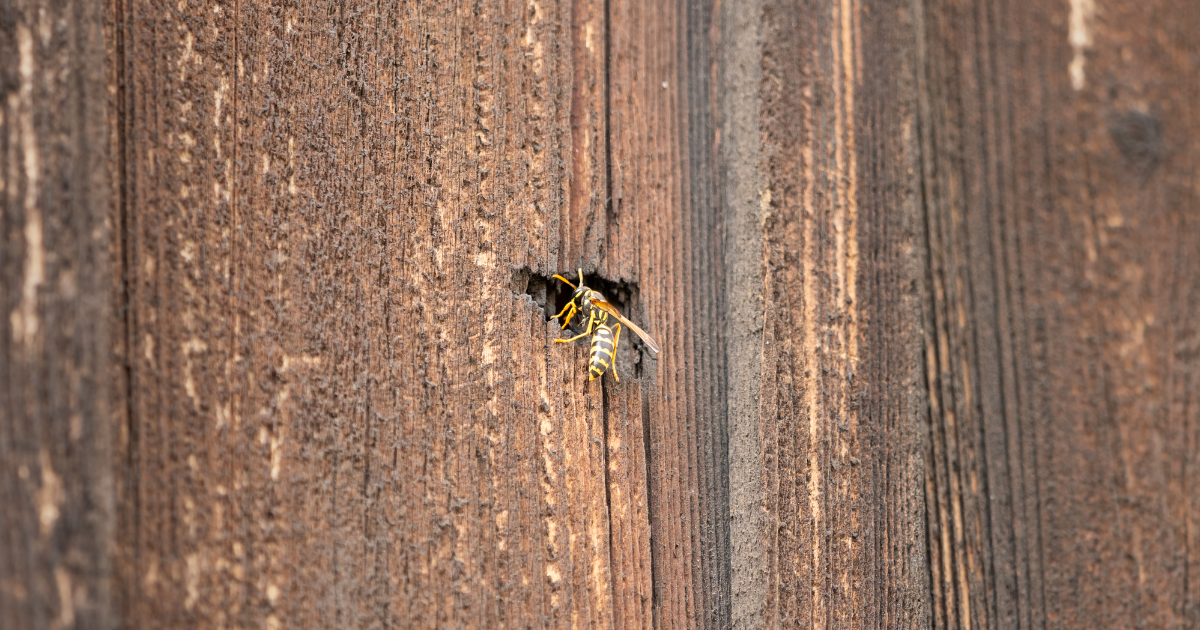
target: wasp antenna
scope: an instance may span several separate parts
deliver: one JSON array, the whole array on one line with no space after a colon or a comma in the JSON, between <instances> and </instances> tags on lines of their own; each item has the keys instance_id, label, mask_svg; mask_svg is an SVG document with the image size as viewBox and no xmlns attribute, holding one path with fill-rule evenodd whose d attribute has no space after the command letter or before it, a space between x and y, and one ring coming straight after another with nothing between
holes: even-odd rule
<instances>
[{"instance_id":1,"label":"wasp antenna","mask_svg":"<svg viewBox=\"0 0 1200 630\"><path fill-rule=\"evenodd\" d=\"M581 268L577 268L579 279L580 286L584 286L584 283L583 276Z\"/></svg>"},{"instance_id":2,"label":"wasp antenna","mask_svg":"<svg viewBox=\"0 0 1200 630\"><path fill-rule=\"evenodd\" d=\"M556 274L552 277L560 280L566 283L574 289L577 287L568 280L561 276L561 275Z\"/></svg>"}]
</instances>

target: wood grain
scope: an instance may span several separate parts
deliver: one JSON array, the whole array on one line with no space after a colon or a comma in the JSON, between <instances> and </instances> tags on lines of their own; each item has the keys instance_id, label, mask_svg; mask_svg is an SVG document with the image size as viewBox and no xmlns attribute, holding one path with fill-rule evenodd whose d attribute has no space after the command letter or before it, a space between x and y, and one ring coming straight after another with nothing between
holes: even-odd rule
<instances>
[{"instance_id":1,"label":"wood grain","mask_svg":"<svg viewBox=\"0 0 1200 630\"><path fill-rule=\"evenodd\" d=\"M619 3L505 2L190 6L114 2L109 5L117 183L119 240L127 300L119 351L128 359L121 416L118 561L122 616L142 625L240 626L691 626L708 568L690 556L700 543L711 558L719 554L721 528L719 401L695 407L693 389L719 373L719 354L693 359L718 310L691 314L693 286L713 287L716 275L691 268L697 234L713 245L711 208L700 225L685 220L686 119L678 94L687 84L679 59L680 16ZM622 380L586 381L584 347L552 345L559 332L515 279L575 269L629 289L628 314L655 333L665 350L657 362L626 341L616 361Z\"/></svg>"},{"instance_id":2,"label":"wood grain","mask_svg":"<svg viewBox=\"0 0 1200 630\"><path fill-rule=\"evenodd\" d=\"M935 627L1194 627L1200 611L1196 589L1197 301L1197 133L1195 33L1200 15L1186 2L1042 3L985 1L964 3L925 2L921 122L930 275L926 338L932 439L926 478Z\"/></svg>"},{"instance_id":3,"label":"wood grain","mask_svg":"<svg viewBox=\"0 0 1200 630\"><path fill-rule=\"evenodd\" d=\"M928 622L923 499L920 286L923 265L917 168L919 157L916 130L917 15L908 3L861 4L853 1L804 3L766 1L727 8L732 41L726 44L726 92L730 191L730 334L730 473L735 627L924 627Z\"/></svg>"},{"instance_id":4,"label":"wood grain","mask_svg":"<svg viewBox=\"0 0 1200 630\"><path fill-rule=\"evenodd\" d=\"M111 573L114 514L110 408L109 299L116 279L109 252L108 183L105 174L106 144L102 18L99 7L84 3L13 2L0 9L0 220L0 463L0 626L7 628L115 628Z\"/></svg>"},{"instance_id":5,"label":"wood grain","mask_svg":"<svg viewBox=\"0 0 1200 630\"><path fill-rule=\"evenodd\" d=\"M597 212L587 196L573 197L569 221L576 239L566 249L578 256L568 267L577 265L608 280L636 287L629 313L655 336L664 352L655 359L644 349L632 353L633 343L618 355L617 365L632 367L632 374L622 373L622 383L605 383L605 406L609 429L610 463L642 461L628 488L649 501L638 517L648 518L648 529L634 522L638 536L618 545L617 503L612 503L615 553L630 554L630 560L613 561L616 575L637 576L615 582L629 599L617 608L618 627L723 627L729 599L723 569L728 549L722 346L720 339L722 266L713 263L721 257L720 206L715 181L715 99L708 81L714 69L709 31L713 26L712 10L704 3L692 12L682 3L607 1L605 41L606 161L588 158L593 169L582 175L585 187L602 178L594 171L606 167L604 212ZM634 461L611 457L639 425L646 453ZM591 126L580 124L585 140L576 139L577 156L587 152ZM610 467L610 501L619 495ZM590 60L581 69L591 90ZM576 3L576 10L594 13L591 3ZM595 43L587 54L599 55ZM598 260L584 255L596 250Z\"/></svg>"},{"instance_id":6,"label":"wood grain","mask_svg":"<svg viewBox=\"0 0 1200 630\"><path fill-rule=\"evenodd\" d=\"M270 3L108 2L97 5L19 2L2 10L0 135L0 517L0 624L6 628L137 627L903 628L1192 627L1200 612L1200 465L1197 182L1198 12L1183 0L1045 3L1011 0L957 2L513 0ZM655 357L626 330L612 375L588 381L585 343L559 345L553 274L580 270L659 340Z\"/></svg>"},{"instance_id":7,"label":"wood grain","mask_svg":"<svg viewBox=\"0 0 1200 630\"><path fill-rule=\"evenodd\" d=\"M582 349L551 346L556 333L530 298L512 285L513 269L559 272L560 225L570 199L570 11L558 2L225 5L114 4L109 7L124 33L118 57L120 127L129 138L123 155L122 241L130 304L125 323L131 399L124 419L120 549L124 618L143 626L374 627L612 625L612 600L601 384L585 382Z\"/></svg>"}]
</instances>

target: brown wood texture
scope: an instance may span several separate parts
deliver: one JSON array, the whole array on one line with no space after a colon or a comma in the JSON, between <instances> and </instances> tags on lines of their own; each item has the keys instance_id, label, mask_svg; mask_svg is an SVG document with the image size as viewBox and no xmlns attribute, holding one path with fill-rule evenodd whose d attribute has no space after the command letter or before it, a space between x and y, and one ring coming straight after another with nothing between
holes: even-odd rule
<instances>
[{"instance_id":1,"label":"brown wood texture","mask_svg":"<svg viewBox=\"0 0 1200 630\"><path fill-rule=\"evenodd\" d=\"M923 262L918 181L915 7L907 2L767 2L733 6L731 21L748 20L740 37L751 44L727 68L731 92L741 91L743 101L731 107L733 158L760 169L742 173L731 203L731 249L740 248L727 282L752 288L728 299L758 308L740 314L741 334L729 333L729 352L756 374L730 400L731 503L735 626L749 628L923 627L928 624L925 557L920 284ZM758 108L753 121L736 119L746 107Z\"/></svg>"},{"instance_id":2,"label":"brown wood texture","mask_svg":"<svg viewBox=\"0 0 1200 630\"><path fill-rule=\"evenodd\" d=\"M682 2L609 1L609 203L606 255L600 267L607 277L637 279L646 320L664 349L646 387L645 422L655 627L721 627L727 624L729 595L721 568L727 561L724 418L723 373L720 344L713 331L720 329L721 245L716 191L692 189L692 182L714 182L715 100L705 80L714 70L709 52L712 12L688 12Z\"/></svg>"},{"instance_id":3,"label":"brown wood texture","mask_svg":"<svg viewBox=\"0 0 1200 630\"><path fill-rule=\"evenodd\" d=\"M100 7L85 3L13 2L0 7L0 241L0 495L0 628L109 628L115 626L110 594L111 554L114 520L109 411L109 303L114 277L109 255L110 232L107 225L106 132L104 113L103 36Z\"/></svg>"},{"instance_id":4,"label":"brown wood texture","mask_svg":"<svg viewBox=\"0 0 1200 630\"><path fill-rule=\"evenodd\" d=\"M125 300L118 350L126 361L120 388L129 398L119 411L118 565L120 614L132 625L311 627L693 627L702 607L721 620L720 578L704 564L722 553L720 358L708 338L720 311L709 307L720 275L712 198L698 221L690 210L684 15L676 4L564 2L209 4L114 2L108 4L116 207ZM628 315L655 335L664 351L658 360L635 350L627 330L617 360L621 380L586 380L586 347L551 344L561 333L527 291L556 271L574 278L574 268L626 290Z\"/></svg>"},{"instance_id":5,"label":"brown wood texture","mask_svg":"<svg viewBox=\"0 0 1200 630\"><path fill-rule=\"evenodd\" d=\"M925 2L921 129L930 269L926 340L932 437L927 470L929 545L935 628L1122 627L1195 628L1200 622L1200 579L1197 561L1199 406L1200 215L1197 182L1200 80L1195 33L1200 29L1200 11L1194 2L983 2Z\"/></svg>"},{"instance_id":6,"label":"brown wood texture","mask_svg":"<svg viewBox=\"0 0 1200 630\"><path fill-rule=\"evenodd\" d=\"M0 9L0 298L0 627L898 628L1121 627L1195 628L1200 617L1200 406L1200 223L1197 194L1200 10L1185 0L733 1L538 0L213 3L108 0L102 5L19 2ZM660 342L656 358L625 329L614 376L587 380L587 344L559 345L560 272L574 281L577 267Z\"/></svg>"}]
</instances>

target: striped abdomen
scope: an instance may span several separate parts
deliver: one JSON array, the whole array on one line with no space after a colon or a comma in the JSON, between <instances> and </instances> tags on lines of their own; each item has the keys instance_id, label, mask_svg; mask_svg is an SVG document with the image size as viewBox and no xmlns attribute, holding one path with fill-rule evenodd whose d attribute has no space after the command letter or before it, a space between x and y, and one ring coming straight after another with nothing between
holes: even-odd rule
<instances>
[{"instance_id":1,"label":"striped abdomen","mask_svg":"<svg viewBox=\"0 0 1200 630\"><path fill-rule=\"evenodd\" d=\"M606 324L600 323L595 326L591 340L591 344L589 364L590 380L600 377L613 364L615 352L614 331Z\"/></svg>"}]
</instances>

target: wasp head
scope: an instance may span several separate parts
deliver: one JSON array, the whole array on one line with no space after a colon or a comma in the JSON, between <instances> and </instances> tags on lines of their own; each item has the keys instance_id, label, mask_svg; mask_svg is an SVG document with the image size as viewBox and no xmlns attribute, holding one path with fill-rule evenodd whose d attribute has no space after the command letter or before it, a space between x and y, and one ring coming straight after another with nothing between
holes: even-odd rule
<instances>
[{"instance_id":1,"label":"wasp head","mask_svg":"<svg viewBox=\"0 0 1200 630\"><path fill-rule=\"evenodd\" d=\"M556 274L553 277L565 283L574 289L571 299L578 307L582 307L586 302L586 298L589 293L596 293L584 285L582 270L577 270L579 276L577 285L571 282L564 277Z\"/></svg>"},{"instance_id":2,"label":"wasp head","mask_svg":"<svg viewBox=\"0 0 1200 630\"><path fill-rule=\"evenodd\" d=\"M589 295L595 293L594 291L582 285L578 286L572 294L571 300L581 307L586 304Z\"/></svg>"}]
</instances>

